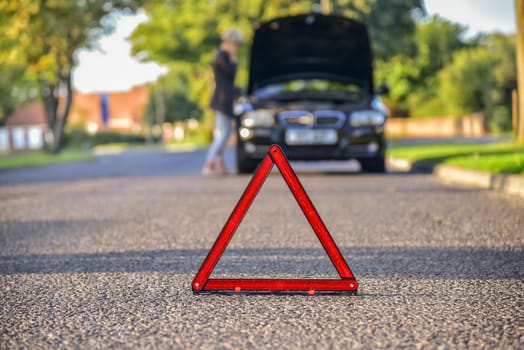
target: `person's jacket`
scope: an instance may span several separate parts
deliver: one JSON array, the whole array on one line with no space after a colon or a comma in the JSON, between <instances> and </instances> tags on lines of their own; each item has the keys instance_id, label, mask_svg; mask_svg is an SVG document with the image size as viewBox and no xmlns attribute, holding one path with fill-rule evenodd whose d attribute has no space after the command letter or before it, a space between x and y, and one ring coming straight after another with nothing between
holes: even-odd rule
<instances>
[{"instance_id":1,"label":"person's jacket","mask_svg":"<svg viewBox=\"0 0 524 350\"><path fill-rule=\"evenodd\" d=\"M211 99L210 106L212 109L220 112L231 118L234 118L233 103L236 92L234 85L234 81L236 72L236 64L231 61L229 56L225 51L217 50L212 65L215 82L215 87L213 95Z\"/></svg>"}]
</instances>

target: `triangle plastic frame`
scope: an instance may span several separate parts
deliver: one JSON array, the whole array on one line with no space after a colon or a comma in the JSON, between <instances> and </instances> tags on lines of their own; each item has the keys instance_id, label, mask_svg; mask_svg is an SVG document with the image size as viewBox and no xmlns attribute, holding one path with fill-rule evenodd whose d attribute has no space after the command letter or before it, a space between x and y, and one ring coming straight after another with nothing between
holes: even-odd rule
<instances>
[{"instance_id":1,"label":"triangle plastic frame","mask_svg":"<svg viewBox=\"0 0 524 350\"><path fill-rule=\"evenodd\" d=\"M192 283L193 292L198 294L203 293L252 293L293 294L317 294L346 293L357 294L358 283L349 267L310 199L281 149L278 145L272 145L265 156L216 240L195 277ZM341 279L209 279L211 274L249 208L272 169L276 165L319 240L339 275Z\"/></svg>"}]
</instances>

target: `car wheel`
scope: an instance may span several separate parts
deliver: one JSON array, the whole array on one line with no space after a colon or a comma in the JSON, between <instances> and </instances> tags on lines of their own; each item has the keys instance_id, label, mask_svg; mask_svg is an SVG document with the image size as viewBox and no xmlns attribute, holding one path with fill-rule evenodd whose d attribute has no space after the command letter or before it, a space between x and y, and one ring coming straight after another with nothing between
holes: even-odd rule
<instances>
[{"instance_id":1,"label":"car wheel","mask_svg":"<svg viewBox=\"0 0 524 350\"><path fill-rule=\"evenodd\" d=\"M380 156L375 158L367 159L360 159L359 161L361 165L362 170L369 173L386 173L385 160L384 156Z\"/></svg>"},{"instance_id":2,"label":"car wheel","mask_svg":"<svg viewBox=\"0 0 524 350\"><path fill-rule=\"evenodd\" d=\"M248 157L241 151L237 150L237 170L239 174L250 174L254 172L260 162L260 160L253 159Z\"/></svg>"}]
</instances>

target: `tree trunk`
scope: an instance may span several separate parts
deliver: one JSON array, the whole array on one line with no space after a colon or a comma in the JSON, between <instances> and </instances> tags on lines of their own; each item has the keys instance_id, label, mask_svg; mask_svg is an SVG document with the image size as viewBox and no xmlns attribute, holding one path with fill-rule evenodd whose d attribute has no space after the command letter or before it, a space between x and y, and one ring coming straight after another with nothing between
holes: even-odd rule
<instances>
[{"instance_id":1,"label":"tree trunk","mask_svg":"<svg viewBox=\"0 0 524 350\"><path fill-rule=\"evenodd\" d=\"M54 129L57 116L58 103L57 90L57 84L50 84L43 78L40 82L40 93L42 100L44 104L44 110L46 118L47 124L47 129L45 135L45 142L44 149L49 152L51 152L53 148L54 142Z\"/></svg>"},{"instance_id":2,"label":"tree trunk","mask_svg":"<svg viewBox=\"0 0 524 350\"><path fill-rule=\"evenodd\" d=\"M47 122L47 127L44 150L56 154L61 151L64 130L71 109L73 94L71 72L70 68L66 76L61 78L57 84L50 84L44 79L40 80L40 93L44 106ZM63 108L59 108L60 101L59 96L59 88L61 84L64 84L66 88L65 104Z\"/></svg>"},{"instance_id":3,"label":"tree trunk","mask_svg":"<svg viewBox=\"0 0 524 350\"><path fill-rule=\"evenodd\" d=\"M71 69L67 74L65 81L66 89L65 104L62 115L55 120L54 131L53 130L54 138L54 142L52 152L56 154L60 152L62 147L62 141L66 123L70 113L72 103L73 95L72 81L71 74Z\"/></svg>"},{"instance_id":4,"label":"tree trunk","mask_svg":"<svg viewBox=\"0 0 524 350\"><path fill-rule=\"evenodd\" d=\"M512 106L511 110L512 114L512 126L513 136L514 140L517 140L518 136L518 97L517 90L513 90L512 92L512 96L511 100L512 102L511 106Z\"/></svg>"},{"instance_id":5,"label":"tree trunk","mask_svg":"<svg viewBox=\"0 0 524 350\"><path fill-rule=\"evenodd\" d=\"M519 143L524 143L524 0L515 0L516 18L517 25L516 48L517 75L518 91L518 96L518 119L517 136L516 141Z\"/></svg>"},{"instance_id":6,"label":"tree trunk","mask_svg":"<svg viewBox=\"0 0 524 350\"><path fill-rule=\"evenodd\" d=\"M163 126L165 119L165 105L162 86L161 80L160 78L155 89L155 109L156 125L158 125L161 134L155 136L157 137L157 142L161 143L163 140Z\"/></svg>"}]
</instances>

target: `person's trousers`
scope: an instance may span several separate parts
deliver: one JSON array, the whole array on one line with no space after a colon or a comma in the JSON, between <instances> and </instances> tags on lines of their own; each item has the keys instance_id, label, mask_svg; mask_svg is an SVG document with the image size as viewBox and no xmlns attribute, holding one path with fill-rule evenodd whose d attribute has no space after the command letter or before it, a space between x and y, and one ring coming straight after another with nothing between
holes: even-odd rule
<instances>
[{"instance_id":1,"label":"person's trousers","mask_svg":"<svg viewBox=\"0 0 524 350\"><path fill-rule=\"evenodd\" d=\"M233 118L230 118L224 114L218 111L215 111L215 120L213 134L213 141L208 151L206 159L208 161L210 161L218 159L223 158L224 151L228 140L232 130L231 122Z\"/></svg>"}]
</instances>

